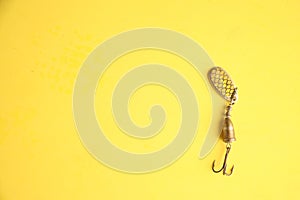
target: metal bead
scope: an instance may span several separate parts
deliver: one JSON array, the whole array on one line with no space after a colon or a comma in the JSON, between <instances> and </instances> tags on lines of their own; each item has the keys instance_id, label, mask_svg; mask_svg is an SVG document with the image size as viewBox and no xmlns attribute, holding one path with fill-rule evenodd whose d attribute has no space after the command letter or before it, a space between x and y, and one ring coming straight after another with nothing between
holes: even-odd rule
<instances>
[{"instance_id":1,"label":"metal bead","mask_svg":"<svg viewBox=\"0 0 300 200\"><path fill-rule=\"evenodd\" d=\"M222 130L222 134L223 140L225 143L230 143L234 141L236 141L234 129L233 124L230 118L231 117L225 117L224 121L224 125Z\"/></svg>"}]
</instances>

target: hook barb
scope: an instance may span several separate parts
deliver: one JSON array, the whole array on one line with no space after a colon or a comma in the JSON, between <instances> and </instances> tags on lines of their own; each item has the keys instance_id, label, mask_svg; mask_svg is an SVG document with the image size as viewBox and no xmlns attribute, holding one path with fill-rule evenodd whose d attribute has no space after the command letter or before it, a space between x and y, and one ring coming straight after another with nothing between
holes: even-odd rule
<instances>
[{"instance_id":1,"label":"hook barb","mask_svg":"<svg viewBox=\"0 0 300 200\"><path fill-rule=\"evenodd\" d=\"M233 172L234 168L234 164L230 170L230 173L228 173L226 172L227 164L227 158L230 151L231 147L230 143L228 143L226 148L226 152L222 168L218 170L216 170L214 169L215 165L215 160L214 160L212 165L212 169L214 173L218 173L222 171L223 171L223 175L230 176Z\"/></svg>"}]
</instances>

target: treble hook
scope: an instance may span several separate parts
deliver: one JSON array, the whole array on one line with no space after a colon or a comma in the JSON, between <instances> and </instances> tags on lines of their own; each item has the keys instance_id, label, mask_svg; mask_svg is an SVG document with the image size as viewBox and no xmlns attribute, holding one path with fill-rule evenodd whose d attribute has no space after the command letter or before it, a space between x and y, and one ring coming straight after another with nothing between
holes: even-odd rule
<instances>
[{"instance_id":1,"label":"treble hook","mask_svg":"<svg viewBox=\"0 0 300 200\"><path fill-rule=\"evenodd\" d=\"M222 171L223 171L223 175L225 175L229 176L233 173L234 165L232 167L230 171L230 173L228 173L226 172L227 164L227 158L231 148L231 144L229 142L226 147L227 151L226 149L226 152L222 168L219 170L215 170L214 168L215 164L215 160L213 161L212 168L213 172L218 173Z\"/></svg>"}]
</instances>

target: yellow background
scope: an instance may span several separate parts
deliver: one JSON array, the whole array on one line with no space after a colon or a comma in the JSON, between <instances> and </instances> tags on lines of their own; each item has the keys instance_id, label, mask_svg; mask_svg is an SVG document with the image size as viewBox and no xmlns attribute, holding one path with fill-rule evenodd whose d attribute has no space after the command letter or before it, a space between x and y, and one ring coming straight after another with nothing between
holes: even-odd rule
<instances>
[{"instance_id":1,"label":"yellow background","mask_svg":"<svg viewBox=\"0 0 300 200\"><path fill-rule=\"evenodd\" d=\"M299 163L299 105L300 99L299 89L300 3L295 0L261 1L257 0L245 1L218 1L214 0L200 1L156 1L57 1L32 1L0 0L0 134L0 200L27 199L225 199L299 199L300 168ZM237 140L229 157L229 167L234 163L236 167L234 174L230 177L212 173L210 168L213 160L217 159L219 168L224 154L224 144L220 141L209 155L203 161L197 158L205 136L210 114L206 106L209 102L206 97L204 83L192 68L175 56L168 55L161 52L137 52L121 59L104 74L102 81L105 85L103 92L97 91L96 99L102 95L111 93L110 89L121 74L127 72L118 70L118 66L131 67L136 64L154 61L172 65L188 79L197 94L202 116L198 133L191 147L179 160L172 165L155 173L135 175L118 172L99 163L87 152L81 143L75 128L72 111L72 92L76 76L82 63L93 49L100 43L118 33L141 27L160 27L175 30L192 38L204 47L215 63L225 68L230 74L239 88L239 103L234 107L233 120L235 124ZM161 148L174 137L173 132L177 130L180 113L176 100L173 95L161 88L152 86L135 93L128 107L136 124L145 125L150 122L147 113L149 106L158 102L164 105L168 114L168 120L165 128L161 135L148 141L137 141L123 136L113 123L109 109L103 110L103 115L99 114L102 105L96 105L98 118L104 126L105 132L117 133L107 137L126 150L145 152ZM104 95L107 104L110 98Z\"/></svg>"}]
</instances>

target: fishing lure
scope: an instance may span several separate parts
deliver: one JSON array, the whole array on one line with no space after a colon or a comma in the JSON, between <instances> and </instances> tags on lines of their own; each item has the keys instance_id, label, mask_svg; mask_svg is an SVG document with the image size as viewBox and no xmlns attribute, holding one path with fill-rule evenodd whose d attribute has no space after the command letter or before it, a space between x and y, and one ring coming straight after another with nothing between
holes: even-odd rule
<instances>
[{"instance_id":1,"label":"fishing lure","mask_svg":"<svg viewBox=\"0 0 300 200\"><path fill-rule=\"evenodd\" d=\"M226 145L226 152L222 168L218 170L215 170L215 160L213 161L212 168L213 172L218 173L222 171L223 171L223 175L225 175L230 176L233 172L234 168L234 164L232 167L229 173L226 172L227 164L227 158L229 153L231 149L231 143L235 141L236 141L234 128L231 119L231 114L232 106L237 102L238 98L237 92L237 88L234 84L232 80L226 71L220 67L214 67L208 71L208 78L210 82L210 83L217 93L227 101L225 110L225 114L222 132L221 135L223 140Z\"/></svg>"}]
</instances>

